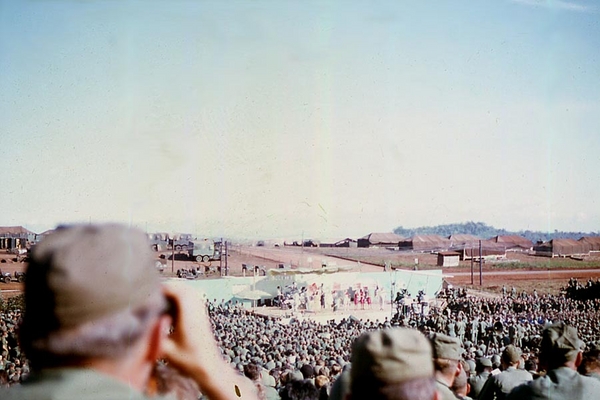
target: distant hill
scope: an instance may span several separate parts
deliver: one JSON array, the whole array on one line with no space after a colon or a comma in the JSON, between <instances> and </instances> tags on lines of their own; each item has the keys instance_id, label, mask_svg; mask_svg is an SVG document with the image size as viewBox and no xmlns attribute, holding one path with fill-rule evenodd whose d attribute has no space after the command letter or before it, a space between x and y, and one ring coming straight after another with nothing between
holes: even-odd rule
<instances>
[{"instance_id":1,"label":"distant hill","mask_svg":"<svg viewBox=\"0 0 600 400\"><path fill-rule=\"evenodd\" d=\"M417 235L435 234L446 237L455 234L471 234L486 239L499 235L518 235L526 238L535 243L538 241L548 241L557 238L565 238L578 239L584 236L600 236L600 232L566 232L562 231L546 232L526 230L516 231L510 231L493 227L481 222L474 222L470 222L441 225L408 229L401 226L394 229L393 232L401 236L410 237Z\"/></svg>"}]
</instances>

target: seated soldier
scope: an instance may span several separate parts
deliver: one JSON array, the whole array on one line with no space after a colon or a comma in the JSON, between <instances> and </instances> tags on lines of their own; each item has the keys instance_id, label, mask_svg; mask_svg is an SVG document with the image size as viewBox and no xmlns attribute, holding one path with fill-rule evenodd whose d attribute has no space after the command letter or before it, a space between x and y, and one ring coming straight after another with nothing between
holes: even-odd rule
<instances>
[{"instance_id":1,"label":"seated soldier","mask_svg":"<svg viewBox=\"0 0 600 400\"><path fill-rule=\"evenodd\" d=\"M509 345L502 352L501 360L502 372L489 377L478 397L479 400L486 400L503 399L516 387L533 379L532 374L524 370L518 368L522 359L520 350L513 345Z\"/></svg>"},{"instance_id":2,"label":"seated soldier","mask_svg":"<svg viewBox=\"0 0 600 400\"><path fill-rule=\"evenodd\" d=\"M352 347L350 378L350 392L347 397L351 399L394 400L429 400L438 399L437 395L433 367L431 346L424 335L415 330L403 328L392 328L364 333L355 341Z\"/></svg>"},{"instance_id":3,"label":"seated soldier","mask_svg":"<svg viewBox=\"0 0 600 400\"><path fill-rule=\"evenodd\" d=\"M436 386L442 400L457 400L451 389L455 379L460 373L462 369L461 358L461 348L460 343L457 338L448 336L443 334L435 333L430 338L433 349L433 363L435 371Z\"/></svg>"},{"instance_id":4,"label":"seated soldier","mask_svg":"<svg viewBox=\"0 0 600 400\"><path fill-rule=\"evenodd\" d=\"M600 349L597 345L585 353L583 355L582 363L579 365L578 370L582 375L588 376L600 380Z\"/></svg>"},{"instance_id":5,"label":"seated soldier","mask_svg":"<svg viewBox=\"0 0 600 400\"><path fill-rule=\"evenodd\" d=\"M544 329L541 342L539 359L541 368L547 371L545 375L515 388L506 399L512 400L531 399L554 399L587 400L598 398L600 391L600 382L593 378L580 375L576 370L582 360L582 349L584 344L578 337L576 328L559 322Z\"/></svg>"}]
</instances>

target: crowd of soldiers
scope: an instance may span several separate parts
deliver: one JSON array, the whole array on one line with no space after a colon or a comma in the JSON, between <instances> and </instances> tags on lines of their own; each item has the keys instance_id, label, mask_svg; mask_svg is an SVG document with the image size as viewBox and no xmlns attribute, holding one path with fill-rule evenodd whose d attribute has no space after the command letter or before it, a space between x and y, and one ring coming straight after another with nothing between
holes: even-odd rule
<instances>
[{"instance_id":1,"label":"crowd of soldiers","mask_svg":"<svg viewBox=\"0 0 600 400\"><path fill-rule=\"evenodd\" d=\"M600 279L593 281L592 279L588 279L584 285L575 278L571 278L566 286L562 288L562 292L566 297L578 300L588 300L600 298Z\"/></svg>"},{"instance_id":2,"label":"crowd of soldiers","mask_svg":"<svg viewBox=\"0 0 600 400\"><path fill-rule=\"evenodd\" d=\"M559 320L577 329L579 337L588 347L587 372L593 371L592 366L598 364L599 347L600 303L599 299L577 300L561 295L515 294L512 290L497 298L470 297L461 288L444 292L447 301L442 309L434 309L429 313L398 313L393 319L373 320L350 317L338 322L318 323L309 319L291 319L284 324L279 319L256 314L233 302L209 302L209 313L215 334L225 360L251 379L258 380L266 398L279 398L282 390L294 380L309 379L318 391L319 398L327 398L336 390L333 384L350 365L352 344L361 334L397 327L413 328L431 337L439 333L461 345L459 357L464 373L460 373L449 387L467 398L500 398L497 387L511 388L516 385L499 382L487 383L501 371L518 370L513 375L521 374L510 382L524 382L537 376L544 329ZM21 314L17 311L2 313L0 321L0 384L7 385L18 383L28 375L28 366L16 343L16 327Z\"/></svg>"},{"instance_id":3,"label":"crowd of soldiers","mask_svg":"<svg viewBox=\"0 0 600 400\"><path fill-rule=\"evenodd\" d=\"M29 372L29 366L17 343L17 330L18 324L21 318L21 311L7 311L5 312L0 312L0 387L18 383L27 377Z\"/></svg>"},{"instance_id":4,"label":"crowd of soldiers","mask_svg":"<svg viewBox=\"0 0 600 400\"><path fill-rule=\"evenodd\" d=\"M497 298L467 297L461 289L445 291L447 302L443 309L435 309L427 315L420 313L401 313L391 320L361 320L351 317L337 323L333 321L323 324L307 319L292 319L285 326L277 318L259 315L247 310L237 303L209 302L209 312L216 337L226 360L243 374L250 364L257 366L263 371L261 382L278 391L295 378L311 379L313 383L318 379L320 391L328 394L333 383L350 362L352 343L361 333L396 327L414 328L427 335L440 334L456 339L462 348L460 358L464 364L465 380L470 386L470 396L477 399L492 372L507 369L512 366L533 376L538 375L539 351L544 328L559 320L577 328L580 338L587 344L587 348L600 353L594 344L600 340L598 332L600 303L598 299L582 301L560 296L528 294L515 295L511 292ZM0 356L0 382L4 385L15 384L27 377L28 369L27 362L16 344L16 327L21 314L17 311L2 313L0 324L0 342L2 349ZM483 391L483 398L488 398L488 391Z\"/></svg>"},{"instance_id":5,"label":"crowd of soldiers","mask_svg":"<svg viewBox=\"0 0 600 400\"><path fill-rule=\"evenodd\" d=\"M239 306L228 303L210 306L215 332L226 359L240 370L249 363L259 365L269 374L275 377L275 387L280 388L285 382L281 377L292 376L308 365L311 371L321 375L326 382L332 382L350 361L352 341L362 333L395 327L406 327L415 328L428 336L440 333L456 340L462 349L460 357L464 364L465 376L464 380L470 384L472 398L477 397L491 371L507 370L513 368L528 373L522 375L534 377L538 375L539 355L544 329L560 320L578 330L579 336L590 351L600 353L595 344L600 340L598 329L600 300L579 301L560 296L544 295L540 296L536 293L515 296L511 294L498 298L465 297L458 290L457 295L450 295L446 306L427 315L420 313L407 313L391 320L361 320L351 317L338 323L319 324L309 320L291 320L288 325L282 325L276 319L248 312ZM593 354L589 359L594 360Z\"/></svg>"}]
</instances>

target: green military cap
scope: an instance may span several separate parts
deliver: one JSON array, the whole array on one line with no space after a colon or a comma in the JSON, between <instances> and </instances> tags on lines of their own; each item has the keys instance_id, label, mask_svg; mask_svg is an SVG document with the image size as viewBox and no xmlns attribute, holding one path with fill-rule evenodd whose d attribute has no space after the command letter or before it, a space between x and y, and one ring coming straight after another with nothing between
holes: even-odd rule
<instances>
[{"instance_id":1,"label":"green military cap","mask_svg":"<svg viewBox=\"0 0 600 400\"><path fill-rule=\"evenodd\" d=\"M545 328L542 335L542 340L540 348L541 352L559 354L563 356L567 359L572 359L578 352L583 350L584 344L585 343L578 338L577 330L575 327L567 325L563 322L558 322Z\"/></svg>"},{"instance_id":2,"label":"green military cap","mask_svg":"<svg viewBox=\"0 0 600 400\"><path fill-rule=\"evenodd\" d=\"M477 359L477 364L478 364L484 367L492 367L492 363L490 359L486 357L481 357Z\"/></svg>"},{"instance_id":3,"label":"green military cap","mask_svg":"<svg viewBox=\"0 0 600 400\"><path fill-rule=\"evenodd\" d=\"M507 363L509 364L513 364L520 361L521 355L521 353L518 348L513 345L509 345L503 350L502 355L502 360Z\"/></svg>"},{"instance_id":4,"label":"green military cap","mask_svg":"<svg viewBox=\"0 0 600 400\"><path fill-rule=\"evenodd\" d=\"M434 358L454 360L460 360L462 351L460 343L458 339L453 337L438 333L435 333L429 337L432 345Z\"/></svg>"},{"instance_id":5,"label":"green military cap","mask_svg":"<svg viewBox=\"0 0 600 400\"><path fill-rule=\"evenodd\" d=\"M47 332L64 328L71 328L150 302L162 302L159 277L155 267L155 260L146 234L139 230L116 224L102 224L98 225L76 225L58 228L33 248L25 285L26 312L24 318L24 326L31 331Z\"/></svg>"},{"instance_id":6,"label":"green military cap","mask_svg":"<svg viewBox=\"0 0 600 400\"><path fill-rule=\"evenodd\" d=\"M402 382L417 378L433 377L432 349L425 336L416 330L405 328L389 328L365 333L356 339L352 347L351 364L351 379L354 383L359 381L383 384L390 384Z\"/></svg>"}]
</instances>

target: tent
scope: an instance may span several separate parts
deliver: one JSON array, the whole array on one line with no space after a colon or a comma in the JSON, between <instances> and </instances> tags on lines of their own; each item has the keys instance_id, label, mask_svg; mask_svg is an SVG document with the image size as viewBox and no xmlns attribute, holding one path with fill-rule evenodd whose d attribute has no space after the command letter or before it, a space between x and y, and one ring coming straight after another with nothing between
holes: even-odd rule
<instances>
[{"instance_id":1,"label":"tent","mask_svg":"<svg viewBox=\"0 0 600 400\"><path fill-rule=\"evenodd\" d=\"M416 235L411 238L404 240L399 243L399 248L402 250L425 251L446 250L449 248L451 243L449 239L443 237L438 235Z\"/></svg>"}]
</instances>

